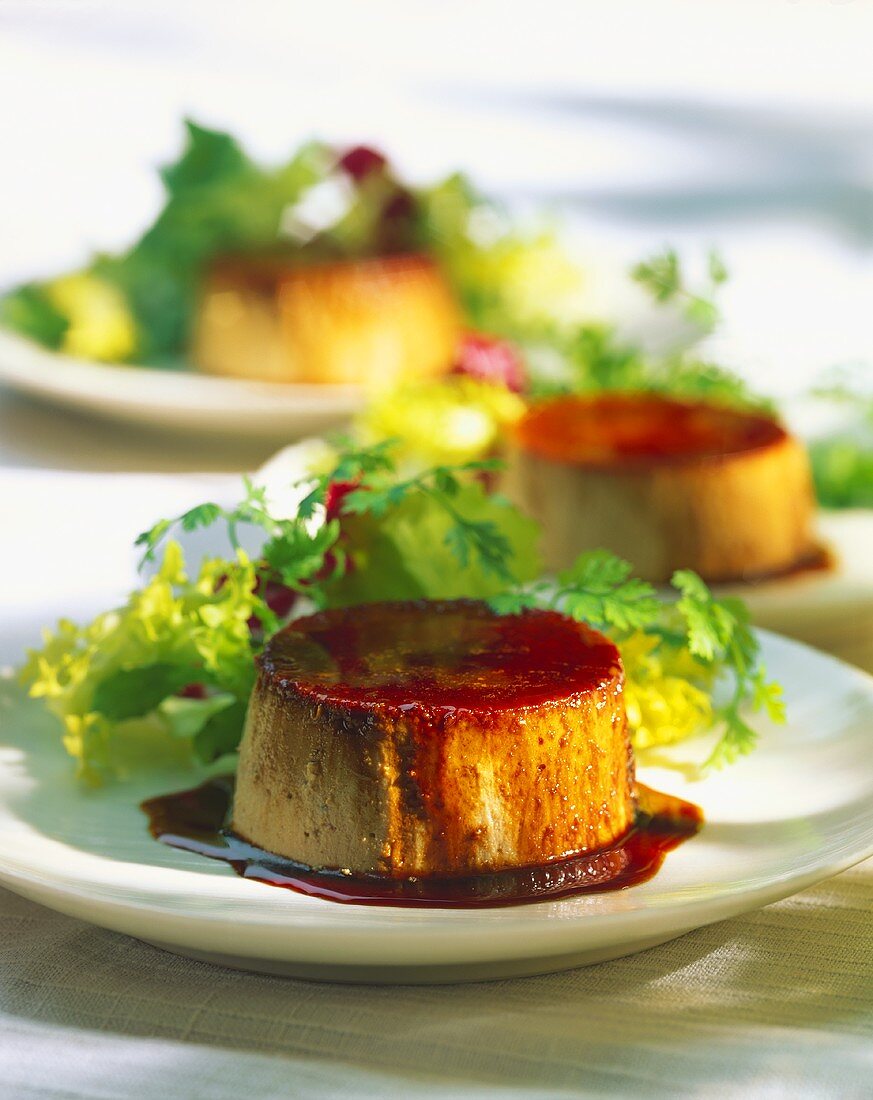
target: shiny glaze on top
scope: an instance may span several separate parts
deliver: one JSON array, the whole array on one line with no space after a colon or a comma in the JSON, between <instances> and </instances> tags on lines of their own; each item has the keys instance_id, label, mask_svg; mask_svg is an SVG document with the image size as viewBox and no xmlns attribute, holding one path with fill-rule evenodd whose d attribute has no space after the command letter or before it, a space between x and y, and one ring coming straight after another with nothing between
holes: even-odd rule
<instances>
[{"instance_id":1,"label":"shiny glaze on top","mask_svg":"<svg viewBox=\"0 0 873 1100\"><path fill-rule=\"evenodd\" d=\"M399 712L423 708L436 718L460 710L495 712L541 705L572 698L602 685L620 683L621 667L618 649L605 636L556 612L535 610L515 616L497 616L483 602L456 600L384 603L318 613L297 620L271 638L259 660L261 671L279 691L284 687L317 704L360 710Z\"/></svg>"},{"instance_id":2,"label":"shiny glaze on top","mask_svg":"<svg viewBox=\"0 0 873 1100\"><path fill-rule=\"evenodd\" d=\"M514 431L518 445L525 451L553 461L602 469L632 467L715 459L762 449L786 439L786 432L773 418L757 413L745 412L702 402L685 402L652 395L615 393L595 397L565 396L533 406Z\"/></svg>"}]
</instances>

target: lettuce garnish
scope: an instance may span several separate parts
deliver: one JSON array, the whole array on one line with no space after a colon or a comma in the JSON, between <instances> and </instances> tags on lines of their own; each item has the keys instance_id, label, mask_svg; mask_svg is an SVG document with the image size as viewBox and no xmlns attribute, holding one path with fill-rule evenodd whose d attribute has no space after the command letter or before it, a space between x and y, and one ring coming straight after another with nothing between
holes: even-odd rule
<instances>
[{"instance_id":1,"label":"lettuce garnish","mask_svg":"<svg viewBox=\"0 0 873 1100\"><path fill-rule=\"evenodd\" d=\"M139 538L146 562L158 564L157 572L117 608L80 627L64 620L29 657L20 675L33 697L41 698L63 725L63 740L84 778L94 781L131 772L132 747L147 753L180 753L206 762L235 750L240 740L257 655L265 639L290 616L312 607L339 607L385 599L486 598L499 613L515 614L527 607L555 607L608 633L619 644L626 670L627 713L637 748L673 743L709 729L720 733L708 765L720 766L751 750L756 739L745 712L763 708L776 721L783 713L779 687L768 682L745 608L738 600L716 600L699 577L684 570L673 577L678 600L663 601L649 584L632 577L630 565L604 550L585 554L554 580L540 579L536 524L500 496L487 494L481 480L493 472L493 462L435 466L410 477L397 473L391 442L339 451L330 469L305 479L302 498L290 518L271 502L264 487L249 481L238 505L203 504L172 520L161 520ZM222 524L236 548L232 557L204 562L194 580L188 577L174 534ZM237 547L243 527L260 529L264 544L254 560Z\"/></svg>"},{"instance_id":2,"label":"lettuce garnish","mask_svg":"<svg viewBox=\"0 0 873 1100\"><path fill-rule=\"evenodd\" d=\"M676 571L671 582L679 597L675 602L659 599L653 586L631 575L632 566L606 550L583 553L570 569L559 572L555 583L545 579L507 591L489 602L500 613L517 613L527 607L551 607L608 633L620 648L626 673L627 712L636 748L674 743L704 729L719 730L719 738L703 767L720 767L751 751L758 736L745 719L744 711L764 709L773 721L785 719L780 686L769 682L759 659L759 643L749 624L748 611L736 598L716 600L701 578L689 570ZM727 681L729 692L726 702L716 704L713 698L716 681Z\"/></svg>"},{"instance_id":3,"label":"lettuce garnish","mask_svg":"<svg viewBox=\"0 0 873 1100\"><path fill-rule=\"evenodd\" d=\"M441 380L410 382L374 396L356 422L357 433L368 442L394 438L398 443L393 452L400 463L415 466L428 466L441 463L462 463L482 459L500 448L505 430L522 417L526 407L523 399L504 386L459 375L454 375Z\"/></svg>"},{"instance_id":4,"label":"lettuce garnish","mask_svg":"<svg viewBox=\"0 0 873 1100\"><path fill-rule=\"evenodd\" d=\"M858 364L853 368L845 367L827 372L811 393L814 397L834 404L848 414L848 422L842 430L814 440L809 449L817 497L824 506L830 508L873 508L873 392L871 386L869 365Z\"/></svg>"},{"instance_id":5,"label":"lettuce garnish","mask_svg":"<svg viewBox=\"0 0 873 1100\"><path fill-rule=\"evenodd\" d=\"M809 449L816 494L820 503L828 508L873 508L873 432L869 432L866 439L848 434L813 441Z\"/></svg>"},{"instance_id":6,"label":"lettuce garnish","mask_svg":"<svg viewBox=\"0 0 873 1100\"><path fill-rule=\"evenodd\" d=\"M0 298L0 322L54 349L98 359L175 366L182 364L190 342L200 283L208 261L221 254L284 254L312 259L352 258L423 250L436 256L442 263L472 326L503 331L511 318L524 325L543 318L572 317L585 280L551 228L518 229L459 175L429 186L413 187L402 183L382 155L360 147L342 156L327 144L313 141L303 145L286 163L271 168L255 163L231 135L186 121L186 145L178 161L160 170L166 200L154 223L125 252L95 256L85 269L57 279L26 284ZM326 222L311 221L310 207L333 212ZM74 279L75 298L65 292Z\"/></svg>"},{"instance_id":7,"label":"lettuce garnish","mask_svg":"<svg viewBox=\"0 0 873 1100\"><path fill-rule=\"evenodd\" d=\"M125 759L133 741L146 741L158 752L176 752L180 745L204 762L236 748L247 701L254 679L253 644L249 621L255 614L274 627L272 614L257 593L257 568L241 551L234 560L205 561L194 581L186 575L181 547L172 541L166 546L159 570L119 608L97 616L91 623L80 627L65 619L45 635L43 649L31 652L20 676L33 697L43 698L47 709L62 721L65 748L77 761L80 776L94 782L107 774L126 772Z\"/></svg>"}]
</instances>

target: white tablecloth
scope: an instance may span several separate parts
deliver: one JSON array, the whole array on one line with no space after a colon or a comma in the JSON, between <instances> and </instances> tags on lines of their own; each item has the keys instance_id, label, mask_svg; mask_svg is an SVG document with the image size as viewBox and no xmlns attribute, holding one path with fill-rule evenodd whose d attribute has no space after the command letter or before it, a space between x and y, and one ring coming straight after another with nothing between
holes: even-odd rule
<instances>
[{"instance_id":1,"label":"white tablecloth","mask_svg":"<svg viewBox=\"0 0 873 1100\"><path fill-rule=\"evenodd\" d=\"M211 1100L284 1097L563 1097L583 1094L749 1098L857 1098L873 1096L873 860L803 894L743 918L704 928L659 948L618 961L547 977L450 987L360 987L316 984L235 972L191 961L53 913L0 891L0 1094L11 1097L106 1098L202 1097Z\"/></svg>"}]
</instances>

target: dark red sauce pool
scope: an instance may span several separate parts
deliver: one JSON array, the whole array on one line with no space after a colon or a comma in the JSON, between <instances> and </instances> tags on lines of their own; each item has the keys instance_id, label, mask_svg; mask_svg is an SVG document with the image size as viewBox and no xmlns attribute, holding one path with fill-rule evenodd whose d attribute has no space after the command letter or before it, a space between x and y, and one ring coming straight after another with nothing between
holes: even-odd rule
<instances>
[{"instance_id":1,"label":"dark red sauce pool","mask_svg":"<svg viewBox=\"0 0 873 1100\"><path fill-rule=\"evenodd\" d=\"M222 776L189 790L150 799L142 803L152 836L165 844L228 863L239 876L336 902L373 905L466 908L508 905L553 899L584 892L613 891L646 882L658 871L667 853L698 832L704 818L696 805L638 785L639 804L635 825L623 838L606 848L551 864L463 877L395 878L345 875L336 871L316 871L251 846L225 829L233 794L233 776Z\"/></svg>"}]
</instances>

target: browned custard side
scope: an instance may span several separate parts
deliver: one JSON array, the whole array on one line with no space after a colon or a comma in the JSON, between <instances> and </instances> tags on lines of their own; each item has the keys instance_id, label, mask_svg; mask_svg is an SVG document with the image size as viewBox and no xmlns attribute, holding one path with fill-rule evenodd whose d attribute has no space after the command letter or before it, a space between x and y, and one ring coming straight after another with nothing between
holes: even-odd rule
<instances>
[{"instance_id":1,"label":"browned custard side","mask_svg":"<svg viewBox=\"0 0 873 1100\"><path fill-rule=\"evenodd\" d=\"M518 426L511 443L507 490L520 506L539 520L544 530L546 564L554 569L568 566L582 551L603 546L633 562L638 575L656 583L666 583L677 568L694 569L711 583L783 575L821 558L813 530L814 498L808 461L802 446L772 417L704 403L680 401L653 395L610 394L593 397L563 397L534 406Z\"/></svg>"},{"instance_id":2,"label":"browned custard side","mask_svg":"<svg viewBox=\"0 0 873 1100\"><path fill-rule=\"evenodd\" d=\"M443 374L450 368L462 327L461 314L453 294L436 261L424 254L396 254L360 259L302 261L288 256L228 256L215 258L205 275L195 327L192 356L198 369L213 374L278 382L342 384L360 384L378 379L382 385Z\"/></svg>"},{"instance_id":3,"label":"browned custard side","mask_svg":"<svg viewBox=\"0 0 873 1100\"><path fill-rule=\"evenodd\" d=\"M531 611L515 617L496 616L484 604L468 601L379 604L317 614L296 622L271 639L263 655L241 748L232 824L234 831L257 846L311 867L342 868L354 873L414 876L465 873L546 862L605 846L626 832L633 820L633 767L623 705L621 662L616 648L607 638L555 612Z\"/></svg>"}]
</instances>

